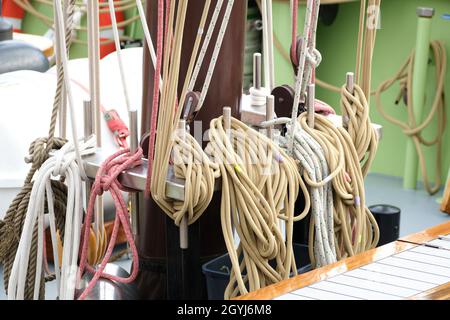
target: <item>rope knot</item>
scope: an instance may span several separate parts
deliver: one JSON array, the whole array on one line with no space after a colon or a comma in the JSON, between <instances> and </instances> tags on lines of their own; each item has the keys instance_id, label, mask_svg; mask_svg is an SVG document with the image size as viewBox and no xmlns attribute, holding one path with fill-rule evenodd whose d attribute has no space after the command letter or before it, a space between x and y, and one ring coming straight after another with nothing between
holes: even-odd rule
<instances>
[{"instance_id":1,"label":"rope knot","mask_svg":"<svg viewBox=\"0 0 450 320\"><path fill-rule=\"evenodd\" d=\"M106 175L102 175L104 176L97 177L94 183L94 185L92 190L97 196L101 196L106 192L107 192L111 189L111 185L114 179L113 177Z\"/></svg>"},{"instance_id":2,"label":"rope knot","mask_svg":"<svg viewBox=\"0 0 450 320\"><path fill-rule=\"evenodd\" d=\"M306 56L306 58L309 64L316 68L319 66L322 60L322 56L320 52L320 51L315 48L310 49L312 50L307 51Z\"/></svg>"},{"instance_id":3,"label":"rope knot","mask_svg":"<svg viewBox=\"0 0 450 320\"><path fill-rule=\"evenodd\" d=\"M53 149L59 149L63 147L67 140L60 138L38 138L31 143L29 149L29 157L26 158L25 162L32 163L33 167L37 168L41 167L44 162L48 159L50 150Z\"/></svg>"}]
</instances>

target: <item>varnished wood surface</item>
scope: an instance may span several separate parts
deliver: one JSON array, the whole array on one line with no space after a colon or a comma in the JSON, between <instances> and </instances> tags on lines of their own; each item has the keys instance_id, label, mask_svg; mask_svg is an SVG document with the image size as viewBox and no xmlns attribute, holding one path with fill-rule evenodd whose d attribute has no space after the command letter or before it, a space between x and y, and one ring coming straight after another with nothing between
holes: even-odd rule
<instances>
[{"instance_id":1,"label":"varnished wood surface","mask_svg":"<svg viewBox=\"0 0 450 320\"><path fill-rule=\"evenodd\" d=\"M412 248L414 245L409 243L397 241L375 249L368 251L364 253L315 270L309 272L278 283L240 297L237 297L236 300L269 300L310 285L319 281L324 280L332 276L335 276L387 257L399 252Z\"/></svg>"},{"instance_id":2,"label":"varnished wood surface","mask_svg":"<svg viewBox=\"0 0 450 320\"><path fill-rule=\"evenodd\" d=\"M450 221L412 235L404 237L396 241L353 257L348 258L338 262L309 272L264 288L240 297L235 300L269 300L313 284L315 283L360 267L382 259L414 247L417 244L421 244L435 239L440 235L445 235L450 233ZM416 296L412 299L450 299L450 284L446 284Z\"/></svg>"},{"instance_id":3,"label":"varnished wood surface","mask_svg":"<svg viewBox=\"0 0 450 320\"><path fill-rule=\"evenodd\" d=\"M399 241L405 241L420 244L430 241L437 238L440 235L446 235L450 233L450 219L449 221L444 223L427 229L421 232L416 233L411 235L400 238ZM424 220L426 217L426 212L424 212Z\"/></svg>"},{"instance_id":4,"label":"varnished wood surface","mask_svg":"<svg viewBox=\"0 0 450 320\"><path fill-rule=\"evenodd\" d=\"M441 211L445 212L449 214L450 214L450 180L449 178L444 194L441 205Z\"/></svg>"},{"instance_id":5,"label":"varnished wood surface","mask_svg":"<svg viewBox=\"0 0 450 320\"><path fill-rule=\"evenodd\" d=\"M412 300L450 300L450 283L448 283L429 290L425 292L419 294L409 299Z\"/></svg>"}]
</instances>

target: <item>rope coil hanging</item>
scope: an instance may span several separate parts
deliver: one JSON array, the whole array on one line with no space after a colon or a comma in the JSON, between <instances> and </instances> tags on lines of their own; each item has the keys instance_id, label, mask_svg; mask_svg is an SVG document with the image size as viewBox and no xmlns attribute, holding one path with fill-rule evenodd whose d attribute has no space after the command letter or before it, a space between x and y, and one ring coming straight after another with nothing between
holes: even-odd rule
<instances>
[{"instance_id":1,"label":"rope coil hanging","mask_svg":"<svg viewBox=\"0 0 450 320\"><path fill-rule=\"evenodd\" d=\"M222 179L222 190L221 211L222 229L232 264L232 270L229 283L225 292L225 300L288 278L297 273L292 245L293 223L304 218L308 212L310 206L308 193L298 171L296 163L281 149L276 146L270 139L248 127L232 117L230 130L225 129L223 117L211 121L209 136L210 142L206 150L219 166ZM304 194L306 203L304 211L294 217L294 207L300 188ZM286 221L286 243L282 232L279 219ZM233 232L234 227L240 239L239 247L235 248ZM271 260L275 265L271 265Z\"/></svg>"},{"instance_id":2,"label":"rope coil hanging","mask_svg":"<svg viewBox=\"0 0 450 320\"><path fill-rule=\"evenodd\" d=\"M442 173L442 148L443 136L446 126L445 96L444 92L445 82L445 77L447 70L447 55L445 45L440 41L432 41L430 46L434 55L434 59L436 66L436 73L435 77L436 91L431 108L428 114L424 119L422 123L418 124L414 115L413 106L412 88L414 60L415 53L413 52L395 75L380 84L375 93L376 102L376 106L381 115L390 122L400 127L405 134L412 138L419 158L422 174L423 181L425 188L430 195L437 193L440 189L442 183L441 179ZM407 122L403 122L388 114L383 107L381 100L381 94L392 86L398 81L401 87L399 97L406 96ZM436 150L435 163L436 171L433 185L430 184L430 177L429 177L422 145L425 146L431 146L436 145ZM423 132L432 122L435 117L437 120L437 129L436 136L432 139L428 140L423 137ZM397 105L400 99L397 100Z\"/></svg>"},{"instance_id":3,"label":"rope coil hanging","mask_svg":"<svg viewBox=\"0 0 450 320\"><path fill-rule=\"evenodd\" d=\"M201 48L202 32L199 32L195 41L180 101L178 105L177 88L184 23L188 1L179 4L178 10L175 10L175 2L171 2L169 10L166 10L167 26L173 26L176 12L175 30L169 27L166 33L165 57L162 78L164 82L161 98L159 103L159 73L162 56L158 53L155 80L151 134L149 150L149 169L147 183L147 189L151 189L151 195L158 205L179 225L184 215L188 215L188 224L195 223L207 207L213 196L214 180L218 175L217 166L210 161L196 140L184 129L183 137L179 134L175 134L184 106L187 92L192 92L194 87L221 10L224 6L224 0L217 2L210 24ZM228 0L211 59L196 108L200 109L206 96L228 24L234 0ZM165 185L170 162L174 163L174 172L176 176L185 180L185 190L184 201L178 201L166 197L165 190ZM162 0L159 4L158 42L157 50L162 53L162 23L164 18ZM209 10L210 2L206 0L199 26L199 31L204 29ZM166 133L156 135L156 120L158 128ZM173 46L171 51L167 41L173 37ZM152 145L156 139L156 146ZM159 168L156 172L153 167Z\"/></svg>"},{"instance_id":4,"label":"rope coil hanging","mask_svg":"<svg viewBox=\"0 0 450 320\"><path fill-rule=\"evenodd\" d=\"M330 174L328 179L324 179L321 183L311 183L310 177L305 177L307 184L314 186L321 186L332 177L334 215L333 216L337 260L363 252L376 247L379 236L378 226L370 211L365 207L364 179L357 152L350 135L344 128L338 128L323 116L317 114L315 128L308 127L306 114L302 114L298 120L300 125L314 140L318 142L325 152ZM310 230L310 250L311 250L314 237L314 222L312 218Z\"/></svg>"},{"instance_id":5,"label":"rope coil hanging","mask_svg":"<svg viewBox=\"0 0 450 320\"><path fill-rule=\"evenodd\" d=\"M0 246L0 250L1 254L0 258L4 268L4 279L5 289L8 290L9 279L23 226L33 184L32 180L34 175L48 158L50 150L54 149L59 150L66 142L66 140L55 137L56 124L62 101L65 76L63 64L58 63L57 70L57 84L50 122L48 137L35 140L30 146L30 160L32 163L30 170L25 179L23 188L15 198L8 209L5 216L4 223L0 231L0 239L2 239ZM37 229L33 233L30 257L30 267L27 274L29 280L26 284L24 298L28 300L33 299L34 295L34 283L36 275L34 267L36 263L37 251ZM59 233L63 234L62 226L64 221L61 216L65 211L65 202L66 200L65 187L63 183L54 182L52 185L55 196L55 212ZM72 32L70 24L66 24L66 28L60 30L69 48L70 40ZM74 5L74 0L68 1L68 15L66 15L67 20L71 21L73 12L70 8ZM39 299L44 297L44 286L42 285L40 289ZM44 283L43 274L36 276L41 277L40 284Z\"/></svg>"},{"instance_id":6,"label":"rope coil hanging","mask_svg":"<svg viewBox=\"0 0 450 320\"><path fill-rule=\"evenodd\" d=\"M136 278L139 265L138 254L131 230L130 221L127 205L122 196L121 191L132 191L126 189L119 183L118 178L119 174L126 170L137 166L142 163L142 149L131 155L129 149L122 149L113 154L104 161L97 173L96 178L92 187L83 228L83 244L81 248L81 253L79 271L79 279L83 276L85 270L93 273L93 277L79 297L80 300L85 299L92 290L99 279L104 278L123 283L131 283ZM94 212L95 203L98 196L100 196L106 191L110 191L116 206L116 215L112 233L105 253L101 260L100 265L95 269L87 263L90 227ZM124 231L132 252L133 264L131 275L127 278L113 276L104 272L106 265L110 260L116 243L120 225L122 225Z\"/></svg>"},{"instance_id":7,"label":"rope coil hanging","mask_svg":"<svg viewBox=\"0 0 450 320\"><path fill-rule=\"evenodd\" d=\"M73 143L67 143L42 165L35 178L18 247L9 278L8 289L8 299L24 299L27 284L33 286L34 290L32 299L36 300L40 298L42 283L42 277L36 277L31 284L26 271L31 269L33 273L40 276L43 272L42 268L44 261L44 216L45 200L47 204L48 214L49 219L55 265L55 272L58 294L61 299L73 299L77 267L78 249L82 217L82 182L79 167L76 162L75 147ZM64 246L62 258L61 271L59 264L59 256L57 247L56 220L53 200L54 196L51 188L52 176L56 177L60 176L65 178L65 183L68 187L67 203L65 215L64 240ZM87 143L82 143L80 147L82 155L93 154L95 142L92 137ZM30 264L30 252L33 246L33 235L37 229L37 251L35 263Z\"/></svg>"}]
</instances>

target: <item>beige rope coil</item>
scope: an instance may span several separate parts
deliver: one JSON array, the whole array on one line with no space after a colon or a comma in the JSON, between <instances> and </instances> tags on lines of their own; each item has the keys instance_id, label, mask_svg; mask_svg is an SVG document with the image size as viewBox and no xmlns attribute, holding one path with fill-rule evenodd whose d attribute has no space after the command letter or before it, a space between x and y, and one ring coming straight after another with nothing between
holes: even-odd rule
<instances>
[{"instance_id":1,"label":"beige rope coil","mask_svg":"<svg viewBox=\"0 0 450 320\"><path fill-rule=\"evenodd\" d=\"M208 158L199 144L190 134L186 134L184 138L180 134L175 137L174 154L174 169L175 176L185 180L185 201L180 201L168 199L159 202L163 210L171 215L177 226L179 226L186 212L188 213L188 223L191 224L197 221L208 206L213 196L214 188L215 178L219 176L218 166Z\"/></svg>"},{"instance_id":2,"label":"beige rope coil","mask_svg":"<svg viewBox=\"0 0 450 320\"><path fill-rule=\"evenodd\" d=\"M412 87L414 60L415 52L413 52L395 75L395 76L381 83L375 93L377 109L384 118L390 122L400 127L406 135L412 138L418 155L422 173L423 181L425 188L429 194L434 194L439 191L442 183L441 179L442 173L442 142L446 124L445 95L444 96L445 78L447 70L447 55L444 43L441 41L432 41L430 45L434 55L434 59L436 66L435 83L436 81L436 91L430 111L423 122L419 124L416 121L413 109L413 92ZM397 82L400 82L401 87L398 102L405 92L407 95L406 104L408 115L406 124L390 115L384 110L381 101L381 93L388 89ZM431 146L436 145L436 149L435 164L436 170L433 187L431 186L422 146ZM429 126L436 116L437 122L437 130L436 135L433 139L428 140L423 137L423 130Z\"/></svg>"},{"instance_id":3,"label":"beige rope coil","mask_svg":"<svg viewBox=\"0 0 450 320\"><path fill-rule=\"evenodd\" d=\"M307 125L307 114L302 114L298 119L300 126L320 144L325 153L333 185L334 201L334 228L337 259L339 260L365 251L376 247L379 237L379 229L373 216L365 205L364 177L361 168L358 154L350 135L344 128L338 128L323 116L316 114L314 130ZM314 219L311 219L309 245L311 261L315 264L313 249L314 249ZM307 175L303 175L308 185L319 186L326 182L318 183L312 182Z\"/></svg>"},{"instance_id":4,"label":"beige rope coil","mask_svg":"<svg viewBox=\"0 0 450 320\"><path fill-rule=\"evenodd\" d=\"M362 167L363 178L367 175L371 165L375 157L378 146L378 137L376 131L373 127L370 118L370 108L362 88L357 85L354 85L354 93L349 92L347 87L343 86L341 90L341 108L344 124L351 138L356 149L357 154Z\"/></svg>"},{"instance_id":5,"label":"beige rope coil","mask_svg":"<svg viewBox=\"0 0 450 320\"><path fill-rule=\"evenodd\" d=\"M210 143L205 151L219 164L222 180L221 218L223 234L232 264L230 281L225 292L225 300L252 291L288 278L297 273L292 246L293 223L302 219L307 215L310 207L309 195L299 173L296 162L290 158L267 137L248 127L238 120L231 118L231 129L228 133L224 128L223 117L211 121L209 135ZM306 204L304 212L294 217L294 207L300 188L303 192ZM283 236L279 219L286 220L286 243ZM240 245L235 249L233 231L234 227L240 239Z\"/></svg>"},{"instance_id":6,"label":"beige rope coil","mask_svg":"<svg viewBox=\"0 0 450 320\"><path fill-rule=\"evenodd\" d=\"M188 214L188 224L195 223L206 209L212 198L214 190L214 179L219 176L218 166L210 161L197 141L185 130L176 130L191 81L195 84L194 73L196 61L202 38L202 32L198 33L196 37L183 87L181 98L177 109L177 85L179 81L179 70L184 27L188 1L180 2L176 11L174 1L172 1L169 18L169 26L173 25L176 12L175 31L171 28L167 31L165 48L163 72L164 85L162 91L158 119L158 133L156 139L154 166L158 170L153 170L151 189L151 194L153 198L166 214L174 220L176 225L180 225L181 221L186 213ZM173 162L175 176L185 180L185 188L184 201L175 200L167 197L165 191L167 174L171 160ZM209 0L205 2L199 25L199 30L204 30L208 15L211 1ZM170 52L171 46L167 40L173 38L173 46Z\"/></svg>"}]
</instances>

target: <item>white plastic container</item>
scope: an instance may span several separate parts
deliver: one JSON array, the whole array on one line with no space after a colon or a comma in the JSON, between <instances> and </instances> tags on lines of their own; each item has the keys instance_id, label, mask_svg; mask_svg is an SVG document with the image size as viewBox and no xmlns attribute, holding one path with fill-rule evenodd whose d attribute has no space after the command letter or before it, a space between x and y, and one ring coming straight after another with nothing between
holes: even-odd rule
<instances>
[{"instance_id":1,"label":"white plastic container","mask_svg":"<svg viewBox=\"0 0 450 320\"><path fill-rule=\"evenodd\" d=\"M3 218L11 202L20 189L31 165L24 163L24 157L28 155L28 149L31 142L37 138L47 136L56 85L55 69L51 68L46 74L32 71L19 71L0 75L0 218ZM112 53L101 61L100 69L101 89L101 101L106 110L113 109L117 110L121 118L128 124L128 114L122 88L116 54ZM131 103L134 109L140 110L142 95L142 79L143 53L142 48L130 48L122 51L124 65ZM89 85L88 59L77 59L69 61L70 75L73 80L72 87L76 108L77 133L79 138L83 137L83 101L89 98L89 93L77 83L88 89ZM102 136L103 144L102 148L111 153L118 148L105 122L102 120ZM68 139L72 139L71 134L70 118L68 118L67 129ZM137 123L140 127L140 119Z\"/></svg>"}]
</instances>

